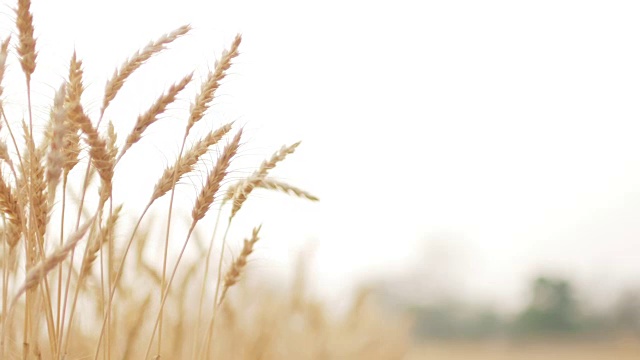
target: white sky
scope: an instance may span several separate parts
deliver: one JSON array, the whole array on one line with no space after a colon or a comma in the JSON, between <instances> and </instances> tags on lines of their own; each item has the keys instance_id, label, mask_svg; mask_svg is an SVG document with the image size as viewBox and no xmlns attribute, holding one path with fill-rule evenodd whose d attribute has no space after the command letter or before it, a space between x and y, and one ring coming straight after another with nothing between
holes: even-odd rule
<instances>
[{"instance_id":1,"label":"white sky","mask_svg":"<svg viewBox=\"0 0 640 360\"><path fill-rule=\"evenodd\" d=\"M254 199L237 226L241 237L257 222L265 222L265 239L254 263L265 271L284 272L295 250L312 239L319 245L315 275L324 290L342 289L361 278L402 271L431 248L424 241L432 238L461 253L450 281L460 283L463 291L484 300L521 296L523 280L542 268L567 272L603 291L640 279L640 35L640 4L634 1L319 1L55 1L33 0L41 63L35 75L49 98L64 76L73 47L85 62L89 108L98 110L104 82L121 62L147 42L188 22L196 29L150 63L126 85L111 112L126 133L136 117L160 92L196 66L200 78L238 31L243 34L242 54L222 89L210 119L215 123L232 120L245 125L249 136L241 164L252 167L285 143L303 140L300 150L273 174L321 196L319 205L264 192ZM146 162L156 170L148 170L151 183L179 148L174 131L182 131L183 123L176 127L156 127L132 157L159 153ZM12 29L12 11L4 7L0 31L7 35ZM190 96L178 105L187 109Z\"/></svg>"}]
</instances>

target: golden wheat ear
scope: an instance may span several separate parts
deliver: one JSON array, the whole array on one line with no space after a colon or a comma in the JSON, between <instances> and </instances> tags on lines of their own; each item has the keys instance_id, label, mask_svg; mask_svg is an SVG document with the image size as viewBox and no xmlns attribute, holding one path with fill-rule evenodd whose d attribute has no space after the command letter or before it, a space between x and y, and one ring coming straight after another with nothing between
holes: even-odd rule
<instances>
[{"instance_id":1,"label":"golden wheat ear","mask_svg":"<svg viewBox=\"0 0 640 360\"><path fill-rule=\"evenodd\" d=\"M220 60L220 61L215 64L215 70L209 73L208 77L202 85L200 93L196 97L195 103L191 105L190 114L185 133L185 137L196 123L202 119L215 95L215 91L219 88L221 80L225 78L227 70L230 68L232 59L239 55L238 49L240 45L242 38L240 34L237 34L229 49L224 51Z\"/></svg>"},{"instance_id":2,"label":"golden wheat ear","mask_svg":"<svg viewBox=\"0 0 640 360\"><path fill-rule=\"evenodd\" d=\"M252 236L250 239L245 239L241 253L228 269L224 278L224 283L222 292L218 301L218 307L222 303L228 290L239 281L240 277L246 266L248 257L253 251L254 246L259 239L258 235L262 226L261 225L253 229Z\"/></svg>"},{"instance_id":3,"label":"golden wheat ear","mask_svg":"<svg viewBox=\"0 0 640 360\"><path fill-rule=\"evenodd\" d=\"M31 1L27 0L18 0L18 6L15 10L16 14L16 24L19 35L19 43L17 47L17 52L20 58L20 63L27 80L27 83L30 83L31 76L35 70L36 64L37 53L35 49L36 45L36 40L34 36L33 16L30 10Z\"/></svg>"},{"instance_id":4,"label":"golden wheat ear","mask_svg":"<svg viewBox=\"0 0 640 360\"><path fill-rule=\"evenodd\" d=\"M111 102L116 96L128 78L141 66L154 55L166 49L166 46L187 33L192 29L189 25L184 25L170 33L161 36L158 40L151 42L141 51L136 52L134 55L123 63L120 68L116 69L113 75L107 82L105 86L105 91L102 105L100 113L100 119Z\"/></svg>"},{"instance_id":5,"label":"golden wheat ear","mask_svg":"<svg viewBox=\"0 0 640 360\"><path fill-rule=\"evenodd\" d=\"M264 181L270 170L274 168L277 164L285 159L289 155L295 152L296 148L300 145L300 141L289 146L283 146L278 151L274 153L270 159L263 161L259 168L251 175L245 179L229 187L223 201L224 202L232 200L232 208L230 218L233 218L240 209L254 188Z\"/></svg>"},{"instance_id":6,"label":"golden wheat ear","mask_svg":"<svg viewBox=\"0 0 640 360\"><path fill-rule=\"evenodd\" d=\"M228 123L216 130L209 133L195 144L181 157L177 159L174 165L165 169L161 177L156 184L151 198L150 203L161 197L171 190L175 185L184 175L193 171L197 162L207 151L210 147L218 143L232 128L232 123Z\"/></svg>"},{"instance_id":7,"label":"golden wheat ear","mask_svg":"<svg viewBox=\"0 0 640 360\"><path fill-rule=\"evenodd\" d=\"M192 73L187 75L179 82L171 86L168 91L159 98L157 100L145 113L139 116L133 130L126 139L125 144L116 160L117 163L119 160L131 146L139 141L147 128L158 120L158 116L165 112L166 108L176 100L176 96L191 82L193 74Z\"/></svg>"},{"instance_id":8,"label":"golden wheat ear","mask_svg":"<svg viewBox=\"0 0 640 360\"><path fill-rule=\"evenodd\" d=\"M225 148L222 153L218 158L216 164L209 174L203 187L197 198L192 211L192 216L193 220L192 227L205 216L213 202L214 198L227 174L227 171L232 159L238 151L242 130L240 130L232 140Z\"/></svg>"},{"instance_id":9,"label":"golden wheat ear","mask_svg":"<svg viewBox=\"0 0 640 360\"><path fill-rule=\"evenodd\" d=\"M11 308L13 308L15 304L18 300L25 292L34 288L40 284L49 272L66 259L67 255L76 247L80 240L82 240L86 232L93 223L95 218L92 218L78 228L78 230L71 234L64 246L56 250L50 255L29 270L26 276L24 283L17 291L12 302Z\"/></svg>"}]
</instances>

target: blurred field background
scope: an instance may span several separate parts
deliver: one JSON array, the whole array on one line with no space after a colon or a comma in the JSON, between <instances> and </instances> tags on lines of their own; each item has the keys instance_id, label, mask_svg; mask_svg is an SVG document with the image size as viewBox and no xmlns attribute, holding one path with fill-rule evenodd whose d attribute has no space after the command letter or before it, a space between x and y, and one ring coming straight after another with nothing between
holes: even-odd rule
<instances>
[{"instance_id":1,"label":"blurred field background","mask_svg":"<svg viewBox=\"0 0 640 360\"><path fill-rule=\"evenodd\" d=\"M631 360L640 357L640 343L636 340L622 339L617 341L590 342L533 344L514 346L501 343L455 342L433 343L414 348L407 358L408 360L431 359L441 359L460 360L464 359L495 360L575 360L582 359L586 360L607 359Z\"/></svg>"}]
</instances>

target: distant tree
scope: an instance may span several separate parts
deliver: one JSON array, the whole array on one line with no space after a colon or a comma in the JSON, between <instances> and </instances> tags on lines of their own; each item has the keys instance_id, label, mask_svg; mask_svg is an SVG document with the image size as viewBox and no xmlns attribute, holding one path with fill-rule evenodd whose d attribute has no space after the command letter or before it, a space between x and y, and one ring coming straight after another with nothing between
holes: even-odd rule
<instances>
[{"instance_id":1,"label":"distant tree","mask_svg":"<svg viewBox=\"0 0 640 360\"><path fill-rule=\"evenodd\" d=\"M578 304L573 295L572 287L568 281L561 279L545 277L539 277L531 284L531 297L529 305L517 318L514 325L514 329L517 334L524 335L572 334L580 330L580 324Z\"/></svg>"},{"instance_id":2,"label":"distant tree","mask_svg":"<svg viewBox=\"0 0 640 360\"><path fill-rule=\"evenodd\" d=\"M415 319L414 333L419 338L462 339L484 339L495 338L501 335L503 321L495 310L474 305L452 301L428 305L418 306L411 308Z\"/></svg>"}]
</instances>

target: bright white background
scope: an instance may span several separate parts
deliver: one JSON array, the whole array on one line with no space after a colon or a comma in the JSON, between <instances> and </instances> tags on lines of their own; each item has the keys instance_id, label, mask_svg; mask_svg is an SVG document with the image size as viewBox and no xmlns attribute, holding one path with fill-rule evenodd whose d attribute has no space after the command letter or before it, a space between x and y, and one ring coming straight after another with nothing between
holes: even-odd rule
<instances>
[{"instance_id":1,"label":"bright white background","mask_svg":"<svg viewBox=\"0 0 640 360\"><path fill-rule=\"evenodd\" d=\"M92 112L99 109L104 83L120 63L147 42L188 22L195 30L152 61L126 85L110 113L124 137L139 114L169 85L194 68L200 79L238 31L244 35L240 53L208 119L210 127L232 119L245 126L248 135L240 163L246 171L282 145L302 139L302 147L273 174L316 194L323 200L317 205L275 194L259 193L239 220L237 237L243 237L257 221L265 224L264 241L255 255L254 266L266 272L286 274L298 249L311 241L318 246L313 276L325 294L346 289L359 280L401 273L417 263L436 272L439 268L459 292L483 300L513 299L522 296L524 280L543 269L567 274L597 290L608 291L640 280L640 5L635 1L282 1L33 1L40 59L35 77L46 100L64 77L73 48L84 61L87 87L86 105ZM184 120L155 126L122 167L140 171L139 160L150 166L143 176L118 184L124 186L155 182L162 168L176 156ZM4 36L12 33L13 3L5 3L0 30ZM187 109L192 96L186 96L174 109ZM444 250L440 266L432 266L434 254ZM196 195L188 183L182 190L186 197Z\"/></svg>"}]
</instances>

